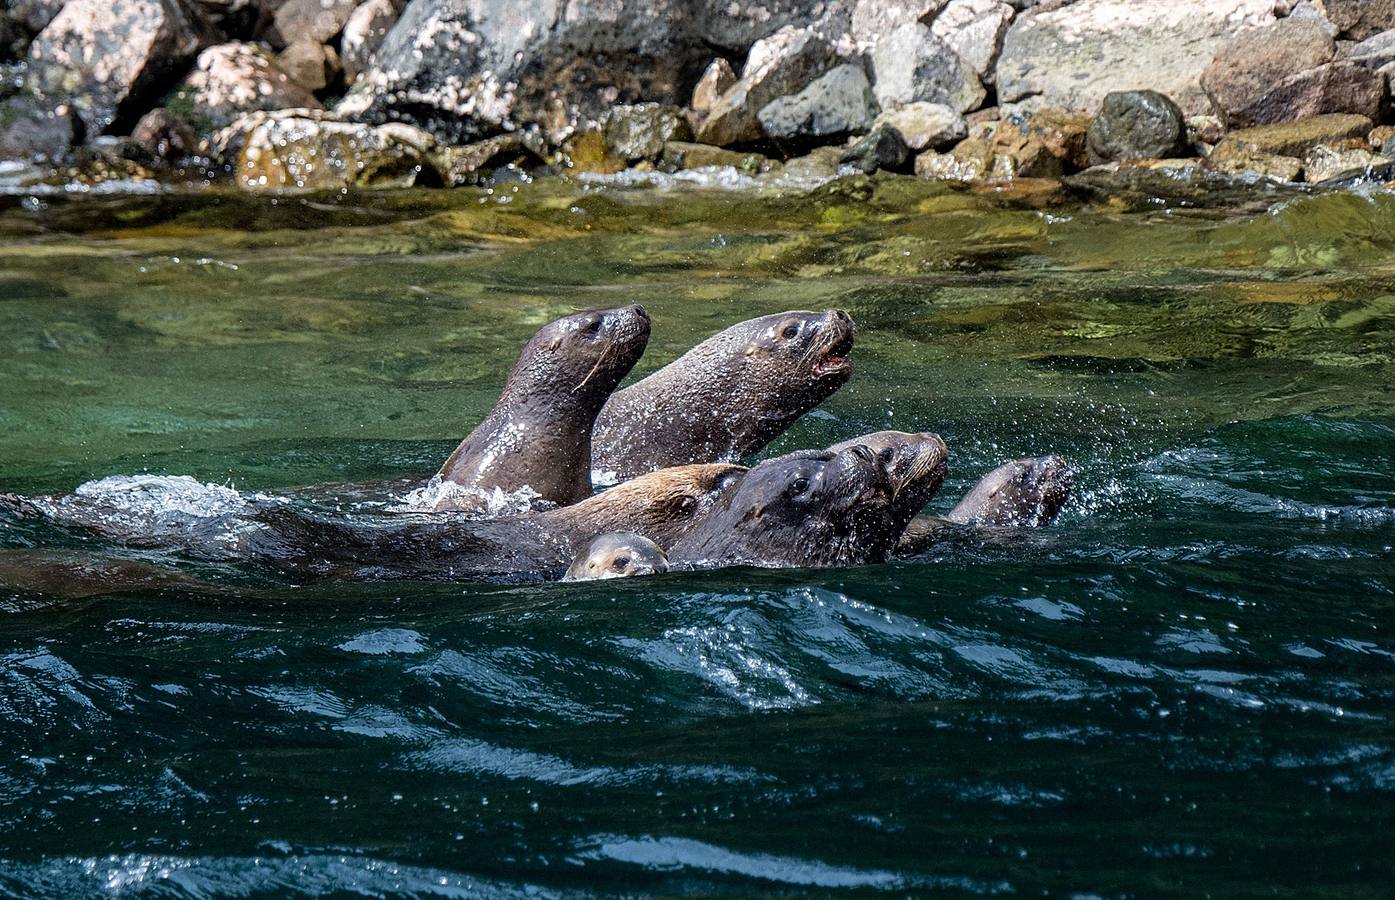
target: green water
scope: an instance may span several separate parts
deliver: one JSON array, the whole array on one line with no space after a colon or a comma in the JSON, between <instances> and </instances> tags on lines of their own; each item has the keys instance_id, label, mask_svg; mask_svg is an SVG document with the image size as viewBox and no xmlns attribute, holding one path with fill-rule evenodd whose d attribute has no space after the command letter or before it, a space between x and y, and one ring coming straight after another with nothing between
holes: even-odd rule
<instances>
[{"instance_id":1,"label":"green water","mask_svg":"<svg viewBox=\"0 0 1395 900\"><path fill-rule=\"evenodd\" d=\"M840 307L859 323L853 381L779 440L772 453L888 428L940 431L952 449L950 480L932 508L947 508L982 472L1013 456L1059 451L1075 463L1077 493L1056 525L1033 532L953 542L920 559L850 571L726 571L584 586L286 583L256 570L139 556L196 575L206 586L64 591L0 583L0 891L18 895L367 893L388 895L894 893L1379 896L1395 882L1395 481L1395 197L1381 192L1099 201L1028 183L1006 191L858 177L807 190L717 190L549 181L474 190L270 199L230 195L0 198L0 491L62 491L109 474L187 474L247 491L428 474L490 406L517 349L539 324L577 309L643 302L655 327L639 376L729 323L782 309ZM125 559L136 553L29 522L0 517L0 553L59 547L72 558Z\"/></svg>"}]
</instances>

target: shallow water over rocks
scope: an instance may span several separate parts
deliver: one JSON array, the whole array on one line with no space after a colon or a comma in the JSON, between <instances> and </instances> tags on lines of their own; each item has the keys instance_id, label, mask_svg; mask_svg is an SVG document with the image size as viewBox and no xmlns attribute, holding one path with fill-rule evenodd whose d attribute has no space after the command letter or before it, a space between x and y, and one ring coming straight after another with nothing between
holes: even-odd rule
<instances>
[{"instance_id":1,"label":"shallow water over rocks","mask_svg":"<svg viewBox=\"0 0 1395 900\"><path fill-rule=\"evenodd\" d=\"M0 491L57 492L109 475L178 475L252 494L358 515L422 482L492 402L518 347L539 324L574 309L642 301L655 321L641 376L732 321L789 308L843 307L859 322L854 381L769 448L772 454L884 428L940 431L952 450L949 482L931 509L947 510L978 476L1006 458L1055 450L1076 463L1076 496L1050 529L955 536L921 559L850 570L691 573L585 585L295 582L252 566L167 558L0 511L0 892L22 895L367 893L459 896L883 892L1148 894L1381 893L1394 877L1388 839L1395 821L1395 197L1383 192L1208 195L1202 188L1115 204L1047 182L972 188L893 178L845 178L821 186L737 184L738 190L630 177L495 185L490 189L268 199L225 194L0 198ZM342 485L387 483L383 497Z\"/></svg>"}]
</instances>

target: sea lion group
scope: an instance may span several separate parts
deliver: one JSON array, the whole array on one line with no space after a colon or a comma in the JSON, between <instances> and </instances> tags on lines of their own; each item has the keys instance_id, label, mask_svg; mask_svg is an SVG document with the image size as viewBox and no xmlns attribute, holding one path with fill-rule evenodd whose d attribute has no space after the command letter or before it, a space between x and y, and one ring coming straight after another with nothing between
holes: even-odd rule
<instances>
[{"instance_id":1,"label":"sea lion group","mask_svg":"<svg viewBox=\"0 0 1395 900\"><path fill-rule=\"evenodd\" d=\"M1064 460L1053 455L1009 462L985 476L943 519L921 514L943 483L950 453L938 434L884 431L746 466L740 465L849 380L855 325L843 310L791 311L740 322L698 344L682 357L623 390L615 390L643 354L652 323L641 306L573 314L543 326L524 346L493 409L445 461L436 480L462 490L408 514L334 519L287 503L244 503L193 525L139 530L76 494L5 500L6 505L127 542L268 562L290 572L346 577L551 578L586 580L735 565L818 567L872 563L921 552L949 528L1035 526L1051 522L1069 497L1072 476ZM481 499L498 493L526 495L532 508L506 515L491 514ZM592 473L616 485L595 493Z\"/></svg>"}]
</instances>

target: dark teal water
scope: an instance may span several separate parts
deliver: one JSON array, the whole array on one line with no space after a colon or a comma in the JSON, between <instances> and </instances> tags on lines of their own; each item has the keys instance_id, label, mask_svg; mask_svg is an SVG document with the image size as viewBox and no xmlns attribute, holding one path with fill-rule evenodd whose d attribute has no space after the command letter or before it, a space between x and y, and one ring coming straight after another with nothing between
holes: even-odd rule
<instances>
[{"instance_id":1,"label":"dark teal water","mask_svg":"<svg viewBox=\"0 0 1395 900\"><path fill-rule=\"evenodd\" d=\"M1389 895L1395 862L1395 199L1376 192L1122 211L1031 190L971 192L898 180L743 194L551 183L468 191L306 199L49 197L0 199L0 491L60 491L108 474L171 473L273 494L306 484L428 474L491 402L517 347L541 322L577 308L643 301L655 321L645 372L729 322L785 308L842 306L859 322L855 380L771 449L817 446L882 427L940 430L954 453L941 510L995 463L1021 454L1060 451L1077 465L1077 495L1051 528L955 540L916 560L843 571L723 571L577 586L294 582L257 568L182 561L0 516L0 893L28 896L751 894ZM73 572L109 564L177 574L163 582Z\"/></svg>"}]
</instances>

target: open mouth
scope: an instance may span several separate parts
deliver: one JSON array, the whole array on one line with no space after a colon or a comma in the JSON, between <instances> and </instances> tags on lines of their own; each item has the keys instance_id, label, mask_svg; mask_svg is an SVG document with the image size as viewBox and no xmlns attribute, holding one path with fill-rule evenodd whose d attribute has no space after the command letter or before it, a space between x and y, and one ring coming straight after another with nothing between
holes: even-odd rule
<instances>
[{"instance_id":1,"label":"open mouth","mask_svg":"<svg viewBox=\"0 0 1395 900\"><path fill-rule=\"evenodd\" d=\"M824 351L813 367L813 374L819 378L831 375L851 372L852 366L848 356L852 348L852 339L850 335L843 338Z\"/></svg>"}]
</instances>

